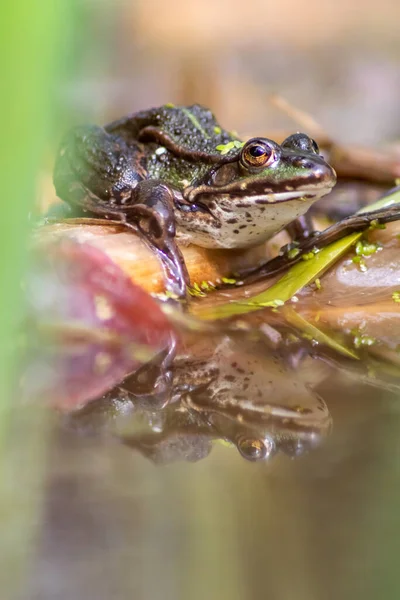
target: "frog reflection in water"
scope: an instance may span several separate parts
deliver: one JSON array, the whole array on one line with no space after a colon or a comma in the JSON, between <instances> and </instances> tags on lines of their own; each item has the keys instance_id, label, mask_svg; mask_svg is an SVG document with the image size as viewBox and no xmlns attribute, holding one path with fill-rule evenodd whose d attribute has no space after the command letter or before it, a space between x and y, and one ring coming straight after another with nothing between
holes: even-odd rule
<instances>
[{"instance_id":1,"label":"frog reflection in water","mask_svg":"<svg viewBox=\"0 0 400 600\"><path fill-rule=\"evenodd\" d=\"M211 452L213 440L220 439L236 447L243 458L252 461L268 460L280 452L296 457L319 445L331 429L331 417L326 405L313 388L327 376L327 365L309 358L304 361L300 372L287 367L282 352L273 351L261 342L247 342L242 338L236 341L226 335L199 339L179 350L171 368L171 388L162 406L148 394L143 395L145 370L128 379L102 401L90 403L87 407L69 418L68 425L85 430L106 429L117 435L126 444L159 464L179 460L195 461L206 457ZM149 373L149 392L153 375Z\"/></svg>"},{"instance_id":2,"label":"frog reflection in water","mask_svg":"<svg viewBox=\"0 0 400 600\"><path fill-rule=\"evenodd\" d=\"M212 113L199 105L185 107L165 106L136 113L103 127L83 125L71 131L63 141L55 164L54 179L57 195L71 206L91 215L120 221L140 232L160 257L165 272L167 289L178 296L184 296L189 278L183 258L175 240L175 235L183 243L191 243L208 248L244 248L262 243L303 215L317 199L329 192L337 181L335 173L319 154L318 145L305 134L298 133L289 137L280 145L266 138L253 138L244 143L220 127Z\"/></svg>"}]
</instances>

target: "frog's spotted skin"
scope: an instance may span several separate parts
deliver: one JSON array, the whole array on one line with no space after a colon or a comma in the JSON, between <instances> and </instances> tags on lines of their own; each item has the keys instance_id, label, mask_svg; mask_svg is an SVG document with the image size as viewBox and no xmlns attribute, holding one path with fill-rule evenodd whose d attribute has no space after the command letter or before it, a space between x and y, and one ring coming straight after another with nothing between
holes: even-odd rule
<instances>
[{"instance_id":1,"label":"frog's spotted skin","mask_svg":"<svg viewBox=\"0 0 400 600\"><path fill-rule=\"evenodd\" d=\"M257 446L265 451L256 455L244 456L250 460L271 458L277 449L300 454L318 444L331 428L331 416L325 403L312 389L323 378L325 371L314 367L310 373L306 367L301 377L285 365L279 353L265 353L263 345L255 341L248 345L244 339L238 344L227 337L215 343L215 351L205 361L201 343L196 346L200 355L196 364L191 355L191 367L189 375L187 363L183 357L175 362L173 368L173 380L176 388L185 390L185 403L194 411L209 415L209 421L218 430L223 428L225 438L235 443L241 453L248 445L242 446L241 441L259 440ZM203 349L207 349L208 340L203 342ZM294 437L298 441L293 447Z\"/></svg>"},{"instance_id":2,"label":"frog's spotted skin","mask_svg":"<svg viewBox=\"0 0 400 600\"><path fill-rule=\"evenodd\" d=\"M180 147L186 148L189 152L202 152L208 155L221 156L221 152L215 149L219 146L223 146L237 139L228 132L219 127L217 122L211 111L198 105L187 107L176 107L169 105L137 113L114 122L104 127L108 132L121 137L129 144L136 144L142 135L147 153L146 165L149 179L157 179L168 182L180 189L185 188L185 182L192 183L194 174L198 177L207 174L210 169L210 163L198 160L190 161L168 150L160 143L154 143L151 133L147 142L144 132L146 128L155 128L168 134L172 141Z\"/></svg>"},{"instance_id":3,"label":"frog's spotted skin","mask_svg":"<svg viewBox=\"0 0 400 600\"><path fill-rule=\"evenodd\" d=\"M314 152L295 147L284 150L276 145L281 154L273 168L251 175L237 168L233 179L237 184L237 189L233 188L229 194L224 194L215 187L214 192L199 195L201 205L205 210L184 211L179 203L175 215L179 239L185 243L190 243L209 248L243 248L264 242L295 219L304 214L317 199L329 191L334 181L330 167ZM167 132L174 142L192 151L204 152L211 156L220 156L222 166L225 159L239 154L244 143L220 127L211 112L197 105L186 108L166 106L136 115L134 129L130 126L131 118L126 118L107 126L107 130L122 137L129 144L147 127L159 127L162 131ZM218 166L212 167L205 161L198 160L193 164L185 158L181 158L163 146L157 146L148 158L147 169L150 177L169 182L178 188L184 198L192 199L197 186L211 184L210 173L218 171ZM235 170L234 164L228 163L220 169ZM300 183L300 190L293 191L291 184ZM196 208L196 198L191 206Z\"/></svg>"},{"instance_id":4,"label":"frog's spotted skin","mask_svg":"<svg viewBox=\"0 0 400 600\"><path fill-rule=\"evenodd\" d=\"M104 127L86 126L74 129L62 143L55 166L54 180L58 197L84 211L103 218L119 219L128 226L136 228L159 254L167 279L167 288L179 295L183 295L188 278L183 259L175 242L176 233L186 242L212 248L242 248L263 242L306 212L313 202L330 191L337 179L334 171L319 154L315 142L304 134L293 134L280 145L265 138L256 138L243 142L220 126L211 111L198 105L183 107L165 105L128 116Z\"/></svg>"},{"instance_id":5,"label":"frog's spotted skin","mask_svg":"<svg viewBox=\"0 0 400 600\"><path fill-rule=\"evenodd\" d=\"M241 199L233 199L228 196L219 198L218 203L211 201L208 205L210 213L214 218L216 222L210 222L208 213L202 224L200 212L194 228L192 222L187 217L187 213L177 213L177 236L185 243L192 243L207 248L246 248L266 241L276 233L286 227L289 222L303 215L315 201L316 197L305 198L293 192L282 193L279 203L273 199L273 213L268 203L268 197L262 196L258 197L259 204L253 204L249 205ZM252 198L253 202L258 199Z\"/></svg>"}]
</instances>

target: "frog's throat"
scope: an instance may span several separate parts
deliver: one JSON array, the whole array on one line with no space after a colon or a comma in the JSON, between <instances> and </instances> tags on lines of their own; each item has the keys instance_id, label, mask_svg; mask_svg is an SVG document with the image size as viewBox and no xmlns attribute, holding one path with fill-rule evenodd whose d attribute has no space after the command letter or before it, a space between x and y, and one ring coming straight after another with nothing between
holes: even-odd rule
<instances>
[{"instance_id":1,"label":"frog's throat","mask_svg":"<svg viewBox=\"0 0 400 600\"><path fill-rule=\"evenodd\" d=\"M328 192L329 188L320 189L312 195L307 191L290 192L274 195L253 196L248 198L230 196L226 194L217 198L212 196L201 198L202 202L209 209L203 213L198 211L194 216L180 211L176 213L178 233L184 234L186 242L207 248L244 248L254 246L265 242L293 221L304 214L323 194Z\"/></svg>"}]
</instances>

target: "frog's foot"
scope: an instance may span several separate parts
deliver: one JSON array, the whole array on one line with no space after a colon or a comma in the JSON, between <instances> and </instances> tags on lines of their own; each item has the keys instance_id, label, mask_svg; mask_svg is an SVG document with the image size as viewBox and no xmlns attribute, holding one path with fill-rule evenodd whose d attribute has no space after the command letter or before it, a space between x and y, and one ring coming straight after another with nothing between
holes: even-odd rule
<instances>
[{"instance_id":1,"label":"frog's foot","mask_svg":"<svg viewBox=\"0 0 400 600\"><path fill-rule=\"evenodd\" d=\"M291 266L301 260L303 255L315 249L321 249L328 245L349 234L366 230L372 224L384 224L393 221L400 220L400 209L399 205L393 205L388 207L368 212L356 214L341 220L321 232L316 232L301 241L296 248L298 251L295 256L291 256L287 253L278 256L255 268L246 271L240 274L240 279L248 283L252 283L277 274L288 269Z\"/></svg>"},{"instance_id":2,"label":"frog's foot","mask_svg":"<svg viewBox=\"0 0 400 600\"><path fill-rule=\"evenodd\" d=\"M142 181L135 190L135 202L125 207L123 222L128 226L132 223L142 235L147 243L159 256L164 271L167 292L180 299L186 298L186 289L190 281L185 262L176 242L175 218L173 208L172 193L166 185L158 182L150 181Z\"/></svg>"},{"instance_id":3,"label":"frog's foot","mask_svg":"<svg viewBox=\"0 0 400 600\"><path fill-rule=\"evenodd\" d=\"M184 259L175 241L175 219L172 200L172 193L166 185L152 181L143 181L132 190L130 200L126 204L106 206L101 204L96 196L92 194L80 183L76 184L74 190L76 194L80 194L81 201L76 209L83 215L91 215L120 223L124 226L141 234L148 245L159 257L163 268L165 279L165 287L171 296L181 299L186 299L186 288L190 281Z\"/></svg>"},{"instance_id":4,"label":"frog's foot","mask_svg":"<svg viewBox=\"0 0 400 600\"><path fill-rule=\"evenodd\" d=\"M132 374L127 376L124 380L118 387L122 390L127 393L132 400L155 410L159 410L165 407L171 401L173 386L173 377L171 368L176 354L176 339L171 336L168 346L156 357L151 362L146 364Z\"/></svg>"},{"instance_id":5,"label":"frog's foot","mask_svg":"<svg viewBox=\"0 0 400 600\"><path fill-rule=\"evenodd\" d=\"M176 243L175 238L165 231L163 221L159 214L147 206L143 205L136 205L135 210L131 213L130 218L134 218L137 229L142 235L147 243L157 254L161 262L165 276L165 285L168 292L178 298L186 298L186 288L189 282L189 278L184 259Z\"/></svg>"}]
</instances>

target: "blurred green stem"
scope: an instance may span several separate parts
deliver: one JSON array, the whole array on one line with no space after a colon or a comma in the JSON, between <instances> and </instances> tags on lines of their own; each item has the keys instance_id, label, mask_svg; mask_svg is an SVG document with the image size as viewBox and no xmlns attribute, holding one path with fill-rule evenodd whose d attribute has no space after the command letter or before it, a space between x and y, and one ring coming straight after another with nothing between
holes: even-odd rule
<instances>
[{"instance_id":1,"label":"blurred green stem","mask_svg":"<svg viewBox=\"0 0 400 600\"><path fill-rule=\"evenodd\" d=\"M62 46L68 27L72 4L51 0L3 0L0 7L0 45L2 61L2 92L0 102L0 116L2 136L0 148L1 174L0 269L1 292L0 301L0 510L2 522L1 554L2 558L1 581L2 597L10 598L21 576L22 559L26 556L40 497L43 457L45 424L39 410L33 406L11 411L11 407L18 408L18 397L15 391L17 372L17 358L14 346L19 337L23 314L22 280L27 265L29 225L28 216L35 199L38 173L54 115L54 83L61 64Z\"/></svg>"}]
</instances>

